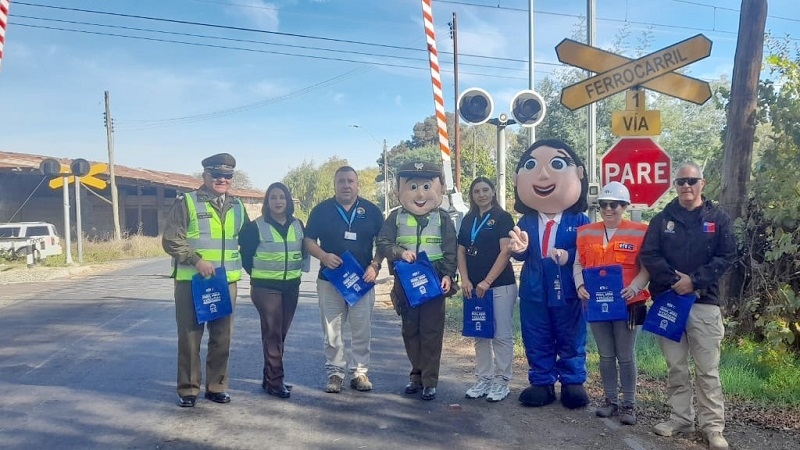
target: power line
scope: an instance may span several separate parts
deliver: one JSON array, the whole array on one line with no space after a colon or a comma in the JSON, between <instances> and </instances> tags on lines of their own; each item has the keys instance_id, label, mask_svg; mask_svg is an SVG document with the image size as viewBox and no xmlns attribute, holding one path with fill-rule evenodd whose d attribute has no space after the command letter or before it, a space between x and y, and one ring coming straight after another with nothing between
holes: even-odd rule
<instances>
[{"instance_id":1,"label":"power line","mask_svg":"<svg viewBox=\"0 0 800 450\"><path fill-rule=\"evenodd\" d=\"M733 8L731 8L706 4L688 0L670 0L677 3L692 4L690 5L701 6L716 9L738 13L741 11ZM766 17L770 18L788 21L795 22L800 22L800 19L789 18L780 16L769 15Z\"/></svg>"},{"instance_id":2,"label":"power line","mask_svg":"<svg viewBox=\"0 0 800 450\"><path fill-rule=\"evenodd\" d=\"M399 59L404 60L421 61L421 58L395 55L380 54L348 50L280 43L276 43L254 40L171 31L117 25L39 17L23 15L15 15L17 19L21 18L49 22L65 23L75 25L80 25L133 31L208 39L291 48L307 50L342 53L364 56ZM518 63L526 63L526 60L510 58L506 58L468 54L459 54L462 56ZM526 70L522 68L513 68L470 63L462 63L462 65L484 68L489 68L507 70ZM405 46L404 50L419 52L425 52L425 50ZM557 63L540 62L540 64L558 66L563 66ZM60 29L64 31L79 31L70 29ZM452 52L441 52L445 54L452 55Z\"/></svg>"},{"instance_id":3,"label":"power line","mask_svg":"<svg viewBox=\"0 0 800 450\"><path fill-rule=\"evenodd\" d=\"M739 31L729 31L687 26L660 24L662 23L635 21L625 19L621 19L597 17L596 20L601 21L617 23L628 23L638 25L671 29L680 29L692 31L701 31L737 35ZM482 8L523 12L527 13L529 9L494 5L489 5L453 0L433 0L439 3L443 3ZM559 13L547 11L535 10L535 14L565 17L581 18L585 16L575 14ZM785 20L796 21L800 22L800 20L774 16L767 17ZM685 0L671 0L676 2L693 3ZM800 38L788 38L791 40L800 40ZM700 5L713 7L713 5ZM737 13L740 11L731 9ZM715 8L722 9L720 6Z\"/></svg>"}]
</instances>

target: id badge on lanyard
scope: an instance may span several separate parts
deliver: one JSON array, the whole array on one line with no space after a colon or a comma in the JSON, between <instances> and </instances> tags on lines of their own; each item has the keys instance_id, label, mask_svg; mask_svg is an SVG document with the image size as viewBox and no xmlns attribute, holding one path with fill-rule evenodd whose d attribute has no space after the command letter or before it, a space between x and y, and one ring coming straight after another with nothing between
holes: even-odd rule
<instances>
[{"instance_id":1,"label":"id badge on lanyard","mask_svg":"<svg viewBox=\"0 0 800 450\"><path fill-rule=\"evenodd\" d=\"M337 204L337 210L342 218L348 226L347 230L344 233L344 240L355 241L357 240L357 233L352 231L351 230L353 221L354 221L359 202L357 201L353 207L349 219L347 216L343 208Z\"/></svg>"},{"instance_id":2,"label":"id badge on lanyard","mask_svg":"<svg viewBox=\"0 0 800 450\"><path fill-rule=\"evenodd\" d=\"M475 217L472 225L471 234L471 241L470 245L466 250L467 256L477 256L478 252L477 248L475 244L476 239L479 232L490 218L491 214L487 214L485 218L478 225L478 217Z\"/></svg>"}]
</instances>

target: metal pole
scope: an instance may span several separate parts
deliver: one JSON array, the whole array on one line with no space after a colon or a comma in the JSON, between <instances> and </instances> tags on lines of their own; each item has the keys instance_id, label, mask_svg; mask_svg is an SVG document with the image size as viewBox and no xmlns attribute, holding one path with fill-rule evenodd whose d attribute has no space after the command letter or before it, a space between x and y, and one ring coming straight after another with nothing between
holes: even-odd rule
<instances>
[{"instance_id":1,"label":"metal pole","mask_svg":"<svg viewBox=\"0 0 800 450\"><path fill-rule=\"evenodd\" d=\"M454 139L455 171L455 180L454 182L456 191L461 191L461 158L460 135L460 122L458 104L459 91L458 70L458 51L457 28L457 18L454 11L452 21L453 52L454 56L454 84L455 98L454 129L455 136Z\"/></svg>"},{"instance_id":2,"label":"metal pole","mask_svg":"<svg viewBox=\"0 0 800 450\"><path fill-rule=\"evenodd\" d=\"M498 173L497 184L497 199L499 204L502 209L505 209L506 205L506 154L505 123L501 123L497 125L497 169Z\"/></svg>"},{"instance_id":3,"label":"metal pole","mask_svg":"<svg viewBox=\"0 0 800 450\"><path fill-rule=\"evenodd\" d=\"M64 222L65 247L65 252L66 264L69 265L73 264L71 249L71 236L70 217L69 212L70 208L68 182L68 177L62 177L63 185L63 190L62 188L63 196Z\"/></svg>"},{"instance_id":4,"label":"metal pole","mask_svg":"<svg viewBox=\"0 0 800 450\"><path fill-rule=\"evenodd\" d=\"M82 213L80 194L80 188L81 184L80 181L80 177L75 176L75 183L76 225L76 236L77 244L78 262L83 263L82 229L82 222L81 211Z\"/></svg>"},{"instance_id":5,"label":"metal pole","mask_svg":"<svg viewBox=\"0 0 800 450\"><path fill-rule=\"evenodd\" d=\"M588 178L590 183L597 183L597 158L596 117L596 103L589 104L587 127L587 133L588 153L587 164ZM595 0L587 0L587 43L590 47L595 45ZM589 209L589 216L592 222L596 221L597 215L597 209L592 205ZM587 71L587 77L593 76L592 72Z\"/></svg>"},{"instance_id":6,"label":"metal pole","mask_svg":"<svg viewBox=\"0 0 800 450\"><path fill-rule=\"evenodd\" d=\"M388 169L387 146L387 141L385 138L383 141L383 164L384 186L384 214L387 218L389 214L389 192Z\"/></svg>"},{"instance_id":7,"label":"metal pole","mask_svg":"<svg viewBox=\"0 0 800 450\"><path fill-rule=\"evenodd\" d=\"M529 89L533 91L534 90L534 12L534 0L529 0ZM536 139L535 127L529 127L529 147Z\"/></svg>"},{"instance_id":8,"label":"metal pole","mask_svg":"<svg viewBox=\"0 0 800 450\"><path fill-rule=\"evenodd\" d=\"M107 142L109 162L110 190L111 188L112 209L115 237L116 241L121 239L121 231L119 215L119 207L118 194L115 176L114 149L113 134L113 123L110 108L110 96L109 91L105 91L105 106L106 120Z\"/></svg>"}]
</instances>

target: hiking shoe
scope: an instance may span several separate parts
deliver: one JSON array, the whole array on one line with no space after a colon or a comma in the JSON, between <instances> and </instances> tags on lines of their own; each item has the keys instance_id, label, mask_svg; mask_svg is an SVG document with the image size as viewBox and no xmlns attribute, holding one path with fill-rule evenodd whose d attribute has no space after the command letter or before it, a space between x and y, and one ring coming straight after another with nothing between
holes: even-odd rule
<instances>
[{"instance_id":1,"label":"hiking shoe","mask_svg":"<svg viewBox=\"0 0 800 450\"><path fill-rule=\"evenodd\" d=\"M480 378L477 383L467 390L465 396L466 398L475 399L480 398L488 394L491 387L491 380Z\"/></svg>"},{"instance_id":2,"label":"hiking shoe","mask_svg":"<svg viewBox=\"0 0 800 450\"><path fill-rule=\"evenodd\" d=\"M355 389L359 391L369 391L373 389L373 385L365 374L360 374L350 380L350 386Z\"/></svg>"},{"instance_id":3,"label":"hiking shoe","mask_svg":"<svg viewBox=\"0 0 800 450\"><path fill-rule=\"evenodd\" d=\"M596 416L603 418L607 418L618 414L618 404L610 399L606 398L603 406L599 408L595 411Z\"/></svg>"},{"instance_id":4,"label":"hiking shoe","mask_svg":"<svg viewBox=\"0 0 800 450\"><path fill-rule=\"evenodd\" d=\"M637 423L636 419L635 406L632 404L626 404L624 402L619 411L619 420L621 424L628 425L634 425Z\"/></svg>"},{"instance_id":5,"label":"hiking shoe","mask_svg":"<svg viewBox=\"0 0 800 450\"><path fill-rule=\"evenodd\" d=\"M340 393L342 388L343 381L343 377L341 375L333 374L328 377L326 385L324 389L326 393Z\"/></svg>"},{"instance_id":6,"label":"hiking shoe","mask_svg":"<svg viewBox=\"0 0 800 450\"><path fill-rule=\"evenodd\" d=\"M509 388L505 382L496 381L492 383L487 396L487 401L492 402L498 402L506 398L509 394Z\"/></svg>"},{"instance_id":7,"label":"hiking shoe","mask_svg":"<svg viewBox=\"0 0 800 450\"><path fill-rule=\"evenodd\" d=\"M683 424L675 420L671 419L669 421L663 422L658 424L653 427L653 432L658 435L667 437L671 437L673 434L682 433L692 433L695 431L695 427L693 423L687 424Z\"/></svg>"},{"instance_id":8,"label":"hiking shoe","mask_svg":"<svg viewBox=\"0 0 800 450\"><path fill-rule=\"evenodd\" d=\"M729 447L727 442L725 438L723 437L721 432L715 431L712 431L705 433L704 437L708 445L709 450L727 450Z\"/></svg>"}]
</instances>

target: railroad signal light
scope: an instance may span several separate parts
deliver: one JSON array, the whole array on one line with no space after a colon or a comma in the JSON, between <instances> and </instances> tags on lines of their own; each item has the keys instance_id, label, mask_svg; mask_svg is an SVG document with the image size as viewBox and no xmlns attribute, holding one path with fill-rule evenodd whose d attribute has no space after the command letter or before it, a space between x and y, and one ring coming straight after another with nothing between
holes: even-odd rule
<instances>
[{"instance_id":1,"label":"railroad signal light","mask_svg":"<svg viewBox=\"0 0 800 450\"><path fill-rule=\"evenodd\" d=\"M464 121L471 124L481 124L487 122L491 116L493 109L493 101L490 95L484 90L480 88L469 88L460 95L458 101L459 114Z\"/></svg>"},{"instance_id":2,"label":"railroad signal light","mask_svg":"<svg viewBox=\"0 0 800 450\"><path fill-rule=\"evenodd\" d=\"M542 122L545 116L546 108L545 103L541 95L531 90L524 90L517 93L511 101L510 110L513 117L522 127L533 127Z\"/></svg>"}]
</instances>

